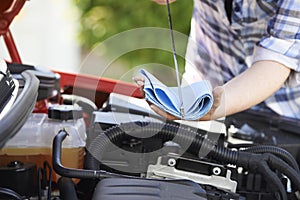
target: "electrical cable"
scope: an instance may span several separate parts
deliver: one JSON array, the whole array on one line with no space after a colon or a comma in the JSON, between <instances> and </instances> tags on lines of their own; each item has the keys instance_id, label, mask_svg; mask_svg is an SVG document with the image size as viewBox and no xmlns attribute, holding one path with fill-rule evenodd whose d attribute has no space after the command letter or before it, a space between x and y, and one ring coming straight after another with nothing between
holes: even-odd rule
<instances>
[{"instance_id":1,"label":"electrical cable","mask_svg":"<svg viewBox=\"0 0 300 200\"><path fill-rule=\"evenodd\" d=\"M274 154L274 155L279 157L294 168L297 172L300 172L298 163L297 162L292 154L286 150L280 147L276 146L267 145L253 144L236 144L228 143L228 145L227 147L231 149L233 148L237 149L241 151L256 153L269 153Z\"/></svg>"},{"instance_id":2,"label":"electrical cable","mask_svg":"<svg viewBox=\"0 0 300 200\"><path fill-rule=\"evenodd\" d=\"M43 176L43 170L40 166L37 171L37 177L38 183L37 181L38 187L38 192L37 190L38 194L38 200L42 200L42 191L41 180L41 176Z\"/></svg>"},{"instance_id":3,"label":"electrical cable","mask_svg":"<svg viewBox=\"0 0 300 200\"><path fill-rule=\"evenodd\" d=\"M299 172L299 166L297 162L293 156L287 151L286 150L279 147L266 145L258 145L260 146L255 146L249 147L244 150L243 151L255 153L270 153L275 155L279 157L291 166L298 172Z\"/></svg>"},{"instance_id":4,"label":"electrical cable","mask_svg":"<svg viewBox=\"0 0 300 200\"><path fill-rule=\"evenodd\" d=\"M50 165L46 160L44 163L44 171L46 175L46 171L47 167L49 171L49 175L48 180L49 178L48 182L49 180L48 185L47 196L47 200L50 200L51 198L52 182L52 169Z\"/></svg>"},{"instance_id":5,"label":"electrical cable","mask_svg":"<svg viewBox=\"0 0 300 200\"><path fill-rule=\"evenodd\" d=\"M0 187L0 194L2 194L12 197L17 200L24 200L24 199L21 195L14 191L10 189L6 188L4 188Z\"/></svg>"},{"instance_id":6,"label":"electrical cable","mask_svg":"<svg viewBox=\"0 0 300 200\"><path fill-rule=\"evenodd\" d=\"M286 163L280 159L274 156L275 155L270 155L270 157L268 161L268 165L269 164L276 169L286 175L290 179L292 183L299 192L300 190L300 174L298 173Z\"/></svg>"},{"instance_id":7,"label":"electrical cable","mask_svg":"<svg viewBox=\"0 0 300 200\"><path fill-rule=\"evenodd\" d=\"M268 182L276 187L281 196L281 200L287 200L287 195L284 187L277 175L277 174L270 169L266 161L262 161L260 165L260 173L261 171L264 175L264 178L269 181Z\"/></svg>"}]
</instances>

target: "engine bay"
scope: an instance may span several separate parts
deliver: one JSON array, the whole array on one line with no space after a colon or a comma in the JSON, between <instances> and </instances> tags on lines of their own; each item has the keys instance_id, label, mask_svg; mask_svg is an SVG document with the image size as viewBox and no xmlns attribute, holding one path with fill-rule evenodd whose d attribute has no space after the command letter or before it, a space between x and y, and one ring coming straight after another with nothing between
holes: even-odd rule
<instances>
[{"instance_id":1,"label":"engine bay","mask_svg":"<svg viewBox=\"0 0 300 200\"><path fill-rule=\"evenodd\" d=\"M273 199L288 200L300 199L300 175L299 171L300 155L300 121L279 116L269 112L249 110L219 120L198 122L181 120L169 121L154 112L140 94L139 88L132 84L109 79L40 69L35 66L22 64L8 29L12 20L26 1L5 1L0 11L4 13L0 18L6 22L0 33L5 39L13 61L0 66L0 199L57 200L175 200L265 200ZM10 7L10 12L4 12Z\"/></svg>"},{"instance_id":2,"label":"engine bay","mask_svg":"<svg viewBox=\"0 0 300 200\"><path fill-rule=\"evenodd\" d=\"M65 92L58 92L56 81L60 80L53 72L43 75L33 67L32 72L39 75L40 82L52 83L46 87L40 84L37 105L47 105L47 113L44 106L36 107L30 111L20 130L9 138L0 151L1 198L32 199L169 199L298 199L299 181L299 141L297 123L265 113L257 114L249 111L217 121L195 122L178 120L169 121L154 113L143 99L113 92L103 95L104 100L100 108L84 95L67 94L68 88L64 86ZM13 75L21 84L26 85L26 80L11 65L7 64ZM21 73L33 73L26 68ZM13 130L8 127L3 130Z\"/></svg>"}]
</instances>

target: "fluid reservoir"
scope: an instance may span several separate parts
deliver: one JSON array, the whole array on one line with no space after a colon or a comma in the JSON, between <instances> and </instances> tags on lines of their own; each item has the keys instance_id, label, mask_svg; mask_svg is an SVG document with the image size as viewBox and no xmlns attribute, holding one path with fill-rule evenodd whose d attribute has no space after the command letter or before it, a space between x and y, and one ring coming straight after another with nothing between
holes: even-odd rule
<instances>
[{"instance_id":1,"label":"fluid reservoir","mask_svg":"<svg viewBox=\"0 0 300 200\"><path fill-rule=\"evenodd\" d=\"M81 108L69 105L55 105L48 108L48 115L43 113L32 113L24 125L16 135L7 142L4 148L0 150L0 166L5 164L11 161L16 160L26 163L33 163L42 168L45 161L52 163L52 144L54 136L62 129L65 129L69 135L63 143L62 156L62 164L67 167L74 168L82 168L84 159L84 150L86 142L86 128ZM58 176L53 176L53 181L57 180Z\"/></svg>"}]
</instances>

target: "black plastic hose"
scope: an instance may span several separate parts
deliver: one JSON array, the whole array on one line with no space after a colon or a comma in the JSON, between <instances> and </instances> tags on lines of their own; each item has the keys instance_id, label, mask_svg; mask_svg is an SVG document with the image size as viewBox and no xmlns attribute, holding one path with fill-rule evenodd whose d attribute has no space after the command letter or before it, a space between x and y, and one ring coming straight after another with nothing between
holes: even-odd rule
<instances>
[{"instance_id":1,"label":"black plastic hose","mask_svg":"<svg viewBox=\"0 0 300 200\"><path fill-rule=\"evenodd\" d=\"M297 172L292 168L285 162L278 158L272 155L270 161L269 159L269 164L277 169L284 174L290 179L292 183L299 192L300 190L300 174Z\"/></svg>"},{"instance_id":2,"label":"black plastic hose","mask_svg":"<svg viewBox=\"0 0 300 200\"><path fill-rule=\"evenodd\" d=\"M248 152L234 151L217 145L203 136L196 133L193 129L189 129L173 124L150 123L144 122L129 122L131 123L126 123L115 126L107 130L103 133L97 136L87 147L88 150L91 155L87 161L87 168L96 170L99 169L99 161L101 161L103 154L108 146L114 143L115 145L118 141L122 141L128 136L127 133L132 137L144 138L154 133L158 133L154 136L163 140L164 142L172 140L182 146L189 145L194 149L194 153L198 153L200 149L206 151L211 151L208 155L209 157L225 164L231 164L244 167L246 169L254 169L260 167L260 161L266 159L267 163L274 169L280 169L281 172L289 177L293 182L298 190L300 189L300 177L298 173L286 163L279 158L271 154L255 154Z\"/></svg>"},{"instance_id":3,"label":"black plastic hose","mask_svg":"<svg viewBox=\"0 0 300 200\"><path fill-rule=\"evenodd\" d=\"M52 167L50 165L46 160L44 163L45 174L46 176L46 170L47 168L49 172L48 183L47 199L47 200L51 200L51 196L52 180ZM47 181L47 179L45 176L46 179Z\"/></svg>"},{"instance_id":4,"label":"black plastic hose","mask_svg":"<svg viewBox=\"0 0 300 200\"><path fill-rule=\"evenodd\" d=\"M69 178L61 177L58 181L58 188L60 192L60 199L63 200L76 200L78 199L75 187L75 185L71 178Z\"/></svg>"},{"instance_id":5,"label":"black plastic hose","mask_svg":"<svg viewBox=\"0 0 300 200\"><path fill-rule=\"evenodd\" d=\"M100 134L91 141L87 146L88 153L92 156L88 156L86 161L88 169L99 169L99 163L102 159L103 154L109 145L116 144L130 136L130 137L145 138L149 137L149 135L153 135L153 133L157 133L152 137L159 138L164 142L172 140L174 142L180 144L184 148L188 148L192 149L194 154L198 154L200 149L204 151L215 149L215 143L208 140L203 136L199 134L193 129L182 126L175 124L168 123L164 124L160 123L138 122L129 122L112 127Z\"/></svg>"},{"instance_id":6,"label":"black plastic hose","mask_svg":"<svg viewBox=\"0 0 300 200\"><path fill-rule=\"evenodd\" d=\"M0 148L2 148L5 144L7 140L15 135L24 124L26 121L29 115L31 114L37 99L38 91L39 81L32 72L28 71L26 71L21 74L25 82L24 88L17 98L10 110L0 121Z\"/></svg>"},{"instance_id":7,"label":"black plastic hose","mask_svg":"<svg viewBox=\"0 0 300 200\"><path fill-rule=\"evenodd\" d=\"M38 200L42 200L42 188L41 184L42 186L41 182L41 178L43 175L43 169L39 167L37 171L37 175L38 183L37 182L38 186Z\"/></svg>"},{"instance_id":8,"label":"black plastic hose","mask_svg":"<svg viewBox=\"0 0 300 200\"><path fill-rule=\"evenodd\" d=\"M62 142L67 136L68 135L66 131L65 130L61 130L55 137L53 141L52 156L52 165L55 172L64 177L73 178L100 178L100 174L102 174L98 171L92 170L88 170L72 169L64 167L61 162L61 154Z\"/></svg>"},{"instance_id":9,"label":"black plastic hose","mask_svg":"<svg viewBox=\"0 0 300 200\"><path fill-rule=\"evenodd\" d=\"M135 122L131 122L117 125L108 129L93 139L87 147L88 152L86 162L88 169L96 170L99 169L99 164L105 151L109 145L116 144L120 141L122 141L128 137L129 137L127 133L130 133L130 137L145 138L156 133L154 137L159 138L163 140L162 142L170 141L171 140L179 144L183 147L187 149L197 156L202 152L207 152L205 156L212 157L221 162L227 163L231 163L236 164L238 157L238 153L230 150L226 148L219 146L214 142L197 133L195 129L186 127L171 123L161 124L163 123Z\"/></svg>"},{"instance_id":10,"label":"black plastic hose","mask_svg":"<svg viewBox=\"0 0 300 200\"><path fill-rule=\"evenodd\" d=\"M267 163L268 162L261 162L260 165L260 173L261 171L264 175L264 177L269 183L277 188L278 191L281 196L281 200L287 200L287 195L284 187L276 173L271 170L270 169Z\"/></svg>"},{"instance_id":11,"label":"black plastic hose","mask_svg":"<svg viewBox=\"0 0 300 200\"><path fill-rule=\"evenodd\" d=\"M110 178L117 177L132 178L132 176L121 175L104 171L98 170L93 170L77 169L67 168L62 165L61 160L61 156L62 152L61 152L63 140L67 137L68 133L64 130L60 130L56 136L55 136L53 141L52 160L52 165L55 172L63 177L74 178L84 179L85 178Z\"/></svg>"},{"instance_id":12,"label":"black plastic hose","mask_svg":"<svg viewBox=\"0 0 300 200\"><path fill-rule=\"evenodd\" d=\"M19 194L12 190L7 188L4 188L0 187L0 194L2 197L1 193L2 194L6 196L6 199L12 199L19 200L23 200L26 198L24 198Z\"/></svg>"},{"instance_id":13,"label":"black plastic hose","mask_svg":"<svg viewBox=\"0 0 300 200\"><path fill-rule=\"evenodd\" d=\"M248 152L257 153L270 153L275 155L279 157L286 162L291 166L298 172L299 172L299 167L297 162L293 156L287 151L286 150L279 147L266 145L261 145L257 146L253 146L246 149L244 151Z\"/></svg>"},{"instance_id":14,"label":"black plastic hose","mask_svg":"<svg viewBox=\"0 0 300 200\"><path fill-rule=\"evenodd\" d=\"M276 170L277 170L288 177L297 190L300 191L300 174L296 172L296 170L291 167L284 161L270 153L258 154L251 154L253 153L239 151L238 154L238 159L236 165L242 167L246 169L250 169L254 170L259 169L260 166L261 168L261 163L263 162L267 162L271 169Z\"/></svg>"},{"instance_id":15,"label":"black plastic hose","mask_svg":"<svg viewBox=\"0 0 300 200\"><path fill-rule=\"evenodd\" d=\"M130 137L146 138L148 136L157 133L152 137L157 137L163 140L163 142L172 140L184 147L190 146L194 148L193 153L199 154L200 150L203 150L209 152L208 156L216 160L225 164L232 164L250 170L257 170L263 174L267 175L268 179L273 181L279 192L281 193L282 199L286 199L281 186L276 178L271 178L275 173L270 169L278 170L289 178L299 191L300 189L300 177L298 173L285 162L279 158L269 153L261 154L256 154L248 152L238 151L234 151L217 145L203 136L197 133L192 129L173 124L150 123L146 122L132 122L128 123L122 124L113 127L98 135L87 147L91 155L89 160L87 160L87 167L93 170L85 170L67 169L62 166L60 161L61 151L61 144L67 133L63 130L56 136L53 142L53 169L59 174L66 177L75 178L100 178L103 172L99 171L99 161L101 161L103 154L108 146L123 140L129 137L126 133L130 133Z\"/></svg>"}]
</instances>

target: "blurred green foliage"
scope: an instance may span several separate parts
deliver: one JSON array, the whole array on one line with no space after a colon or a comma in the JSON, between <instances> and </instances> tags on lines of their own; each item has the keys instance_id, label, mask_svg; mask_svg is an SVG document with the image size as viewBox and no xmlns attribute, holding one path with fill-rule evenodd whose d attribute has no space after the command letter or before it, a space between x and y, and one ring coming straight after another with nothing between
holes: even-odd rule
<instances>
[{"instance_id":1,"label":"blurred green foliage","mask_svg":"<svg viewBox=\"0 0 300 200\"><path fill-rule=\"evenodd\" d=\"M168 21L167 9L165 5L159 5L150 0L74 0L76 5L79 9L80 13L80 22L81 26L80 30L79 39L81 44L84 49L88 50L92 49L106 39L114 35L127 30L144 27L158 27L169 28ZM173 58L171 53L159 50L154 50L144 49L142 50L138 50L128 53L120 58L129 68L138 65L155 62L170 66L174 66ZM190 21L192 13L193 4L193 0L177 0L176 2L171 4L171 9L173 25L173 29L187 35L189 34L190 26ZM183 58L179 58L179 62L180 70L183 71L184 60Z\"/></svg>"}]
</instances>

